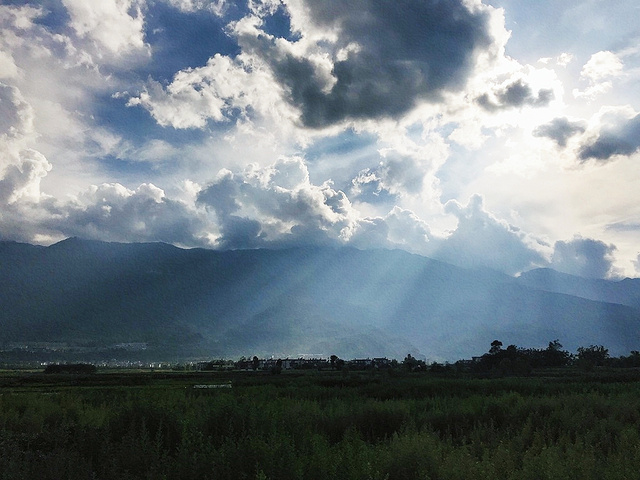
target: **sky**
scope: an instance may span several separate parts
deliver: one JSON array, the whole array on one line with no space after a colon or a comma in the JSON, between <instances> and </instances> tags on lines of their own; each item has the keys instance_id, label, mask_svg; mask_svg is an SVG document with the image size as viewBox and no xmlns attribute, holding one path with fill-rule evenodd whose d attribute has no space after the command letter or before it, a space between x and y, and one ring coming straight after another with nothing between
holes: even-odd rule
<instances>
[{"instance_id":1,"label":"sky","mask_svg":"<svg viewBox=\"0 0 640 480\"><path fill-rule=\"evenodd\" d=\"M590 278L640 277L640 23L640 4L635 0L578 0L522 2L513 0L240 0L57 0L23 1L0 0L0 239L48 245L71 236L117 242L167 242L178 246L221 249L268 248L315 245L402 249L465 267L491 268L512 275L540 266Z\"/></svg>"}]
</instances>

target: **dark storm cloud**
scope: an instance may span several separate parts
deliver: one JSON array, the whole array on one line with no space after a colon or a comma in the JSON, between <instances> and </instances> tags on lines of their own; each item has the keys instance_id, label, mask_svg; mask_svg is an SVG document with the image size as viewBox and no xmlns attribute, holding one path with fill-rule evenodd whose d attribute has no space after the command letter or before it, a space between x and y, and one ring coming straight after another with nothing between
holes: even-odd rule
<instances>
[{"instance_id":1,"label":"dark storm cloud","mask_svg":"<svg viewBox=\"0 0 640 480\"><path fill-rule=\"evenodd\" d=\"M350 51L346 58L338 57L331 72L336 81L330 89L315 76L315 66L311 60L288 53L284 55L272 55L268 60L279 82L287 88L290 102L300 109L302 122L309 127L322 127L348 119L368 119L400 115L412 108L419 99L436 99L445 90L462 87L472 65L475 49L490 46L489 15L483 11L470 11L461 0L442 1L434 0L421 1L405 0L386 2L371 0L359 0L348 2L337 2L326 0L313 0L305 3L314 22L319 28L338 30L337 50L357 43L357 48Z\"/></svg>"},{"instance_id":2,"label":"dark storm cloud","mask_svg":"<svg viewBox=\"0 0 640 480\"><path fill-rule=\"evenodd\" d=\"M524 106L546 106L554 97L553 90L549 89L540 89L535 96L530 86L521 79L519 79L495 91L493 95L486 93L476 99L477 103L483 107L486 111L493 111L511 108L516 108Z\"/></svg>"},{"instance_id":3,"label":"dark storm cloud","mask_svg":"<svg viewBox=\"0 0 640 480\"><path fill-rule=\"evenodd\" d=\"M579 152L579 157L582 162L591 159L603 161L609 160L613 155L624 155L628 156L636 152L640 147L640 114L612 129L607 129L602 131L595 140L590 143L582 145Z\"/></svg>"},{"instance_id":4,"label":"dark storm cloud","mask_svg":"<svg viewBox=\"0 0 640 480\"><path fill-rule=\"evenodd\" d=\"M573 122L564 117L561 118L556 118L547 124L541 125L534 130L533 135L537 137L545 137L554 140L558 146L565 147L569 138L578 133L582 133L586 130L583 122Z\"/></svg>"},{"instance_id":5,"label":"dark storm cloud","mask_svg":"<svg viewBox=\"0 0 640 480\"><path fill-rule=\"evenodd\" d=\"M559 271L587 278L605 278L613 272L613 254L616 249L615 245L608 245L601 241L580 237L576 237L572 240L567 242L561 241L556 242L554 246L554 252L551 261L551 267Z\"/></svg>"}]
</instances>

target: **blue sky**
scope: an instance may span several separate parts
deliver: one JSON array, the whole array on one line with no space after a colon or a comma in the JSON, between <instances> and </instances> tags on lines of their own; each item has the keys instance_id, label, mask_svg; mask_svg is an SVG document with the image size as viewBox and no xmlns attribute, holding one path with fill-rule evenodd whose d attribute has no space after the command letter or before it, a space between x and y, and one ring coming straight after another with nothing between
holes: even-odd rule
<instances>
[{"instance_id":1,"label":"blue sky","mask_svg":"<svg viewBox=\"0 0 640 480\"><path fill-rule=\"evenodd\" d=\"M163 241L186 247L229 248L282 247L300 245L350 245L360 248L399 248L469 267L489 267L512 274L540 266L591 277L612 278L640 275L640 97L640 35L638 2L474 0L331 1L325 0L100 0L46 0L37 2L3 1L0 13L0 239L47 244L72 236L124 242Z\"/></svg>"}]
</instances>

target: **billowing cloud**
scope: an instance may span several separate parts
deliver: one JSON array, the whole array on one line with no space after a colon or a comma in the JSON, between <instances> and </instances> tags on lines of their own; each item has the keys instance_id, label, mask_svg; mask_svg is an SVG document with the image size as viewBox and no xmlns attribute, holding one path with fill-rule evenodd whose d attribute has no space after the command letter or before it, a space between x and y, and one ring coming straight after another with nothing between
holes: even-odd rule
<instances>
[{"instance_id":1,"label":"billowing cloud","mask_svg":"<svg viewBox=\"0 0 640 480\"><path fill-rule=\"evenodd\" d=\"M558 146L562 147L566 147L568 139L577 134L584 133L586 127L583 121L572 121L565 117L559 117L546 124L541 125L533 131L533 135L539 137L546 137L555 141Z\"/></svg>"},{"instance_id":2,"label":"billowing cloud","mask_svg":"<svg viewBox=\"0 0 640 480\"><path fill-rule=\"evenodd\" d=\"M553 89L540 89L535 93L529 84L521 79L517 79L499 87L490 94L486 93L476 99L478 104L488 111L493 111L510 108L517 108L525 106L547 106L554 98L554 93Z\"/></svg>"},{"instance_id":3,"label":"billowing cloud","mask_svg":"<svg viewBox=\"0 0 640 480\"><path fill-rule=\"evenodd\" d=\"M578 232L616 244L616 266L630 269L637 253L636 158L640 144L640 118L636 110L639 49L627 36L635 28L630 15L624 30L606 28L609 9L623 20L632 0L587 15L587 4L538 9L536 15L516 2L498 2L504 9L476 0L402 0L398 2L307 0L105 0L97 3L74 0L23 1L0 4L0 237L46 243L71 235L123 241L160 240L183 245L225 248L311 244L333 244L404 249L466 266L483 265L511 273L536 265L548 265L553 242ZM585 15L604 26L597 31L578 25ZM562 41L567 30L586 42ZM559 22L540 23L554 11ZM537 244L535 234L550 244Z\"/></svg>"},{"instance_id":4,"label":"billowing cloud","mask_svg":"<svg viewBox=\"0 0 640 480\"><path fill-rule=\"evenodd\" d=\"M300 158L283 158L267 168L250 167L239 175L227 170L221 171L215 181L200 192L198 202L206 206L215 213L221 234L217 244L224 248L235 248L277 245L341 243L347 240L357 216L343 191L333 189L330 183L315 185L310 182L307 167Z\"/></svg>"},{"instance_id":5,"label":"billowing cloud","mask_svg":"<svg viewBox=\"0 0 640 480\"><path fill-rule=\"evenodd\" d=\"M581 74L582 77L593 82L597 82L608 78L617 76L622 72L623 64L617 55L610 51L601 51L591 56L588 62L583 67Z\"/></svg>"},{"instance_id":6,"label":"billowing cloud","mask_svg":"<svg viewBox=\"0 0 640 480\"><path fill-rule=\"evenodd\" d=\"M425 221L421 219L413 212L396 206L384 218L385 222L388 226L388 239L390 244L398 248L404 248L410 251L418 253L425 253L432 247L431 243L433 239L430 227Z\"/></svg>"},{"instance_id":7,"label":"billowing cloud","mask_svg":"<svg viewBox=\"0 0 640 480\"><path fill-rule=\"evenodd\" d=\"M242 118L247 116L249 112L258 113L264 118L272 118L286 115L279 104L279 90L273 83L268 73L253 69L249 61L242 56L234 60L222 55L216 54L202 67L180 71L174 76L173 80L166 88L157 82L151 80L140 95L129 99L126 105L131 106L140 105L149 111L158 124L178 129L206 127L208 120L219 122L226 121L231 115L237 115Z\"/></svg>"},{"instance_id":8,"label":"billowing cloud","mask_svg":"<svg viewBox=\"0 0 640 480\"><path fill-rule=\"evenodd\" d=\"M306 27L313 31L322 30L330 32L331 50L327 54L331 63L329 80L318 74L318 64L306 57L284 49L269 48L267 60L280 84L286 88L288 100L300 110L302 123L309 127L320 127L351 119L365 119L400 115L412 108L419 99L438 98L443 91L462 87L474 61L474 53L490 45L489 14L479 6L469 7L470 3L457 0L448 2L407 0L391 3L364 0L338 5L331 1L313 0L291 8L293 25ZM265 39L260 47L266 52ZM296 13L305 19L295 18Z\"/></svg>"},{"instance_id":9,"label":"billowing cloud","mask_svg":"<svg viewBox=\"0 0 640 480\"><path fill-rule=\"evenodd\" d=\"M575 89L573 91L574 97L579 98L593 99L597 96L609 91L613 86L612 79L616 78L622 73L624 65L618 56L614 53L610 51L601 51L592 55L581 71L581 78L588 83L588 87L583 90Z\"/></svg>"},{"instance_id":10,"label":"billowing cloud","mask_svg":"<svg viewBox=\"0 0 640 480\"><path fill-rule=\"evenodd\" d=\"M143 20L140 1L136 0L103 0L96 2L88 2L81 0L62 0L71 18L71 26L79 37L88 38L96 43L96 52L107 51L111 54L119 54L144 49Z\"/></svg>"},{"instance_id":11,"label":"billowing cloud","mask_svg":"<svg viewBox=\"0 0 640 480\"><path fill-rule=\"evenodd\" d=\"M255 15L274 13L272 2L251 9L255 13L232 24L228 30L238 41L242 53L233 59L219 55L212 57L206 68L180 71L166 89L152 82L141 95L132 97L128 105L140 105L149 110L159 123L177 128L202 128L207 120L222 121L236 108L244 110L248 101L254 107L265 103L260 97L274 94L298 112L301 125L314 128L325 127L345 121L397 117L409 111L421 100L438 99L444 91L460 89L465 83L479 51L489 48L492 41L489 22L490 11L485 7L458 0L448 2L405 0L400 4L364 0L338 5L333 2L332 1L286 2L292 25L298 38L291 41L268 34L264 28L264 20ZM248 92L256 82L260 82L259 95Z\"/></svg>"},{"instance_id":12,"label":"billowing cloud","mask_svg":"<svg viewBox=\"0 0 640 480\"><path fill-rule=\"evenodd\" d=\"M610 276L616 276L617 273L613 267L613 255L616 249L615 245L608 245L601 241L576 236L576 237L569 241L557 241L554 246L554 251L551 260L551 267L559 271L588 278L606 278Z\"/></svg>"},{"instance_id":13,"label":"billowing cloud","mask_svg":"<svg viewBox=\"0 0 640 480\"><path fill-rule=\"evenodd\" d=\"M26 101L17 87L6 85L0 82L0 206L5 206L23 200L38 202L41 196L40 187L41 181L53 167L42 154L28 146L35 136L33 125L34 118L32 106Z\"/></svg>"},{"instance_id":14,"label":"billowing cloud","mask_svg":"<svg viewBox=\"0 0 640 480\"><path fill-rule=\"evenodd\" d=\"M10 162L10 157L15 150L24 144L24 138L33 136L33 110L31 106L24 98L20 91L17 87L5 84L0 81L0 156L0 168L5 164Z\"/></svg>"},{"instance_id":15,"label":"billowing cloud","mask_svg":"<svg viewBox=\"0 0 640 480\"><path fill-rule=\"evenodd\" d=\"M52 167L51 165L42 154L36 151L28 149L20 152L19 157L19 163L10 165L1 173L0 180L0 205L7 204L12 204L18 201L26 199L35 202L39 201L41 195L40 186L41 179L45 177Z\"/></svg>"},{"instance_id":16,"label":"billowing cloud","mask_svg":"<svg viewBox=\"0 0 640 480\"><path fill-rule=\"evenodd\" d=\"M488 267L511 274L515 274L533 266L546 263L543 257L535 247L535 241L524 232L502 220L497 218L485 210L482 197L478 195L473 195L465 207L456 201L447 202L445 206L447 212L458 218L458 226L438 247L431 255L436 258L464 267Z\"/></svg>"},{"instance_id":17,"label":"billowing cloud","mask_svg":"<svg viewBox=\"0 0 640 480\"><path fill-rule=\"evenodd\" d=\"M168 199L162 190L150 184L143 184L135 190L130 190L117 183L91 187L73 200L59 200L40 191L42 182L54 167L43 154L28 146L36 141L37 135L34 126L34 110L25 99L18 88L0 83L0 107L2 114L0 122L0 238L31 242L36 241L48 242L69 236L118 241L142 241L157 240L193 246L207 244L206 238L202 237L203 225L196 212L183 203Z\"/></svg>"},{"instance_id":18,"label":"billowing cloud","mask_svg":"<svg viewBox=\"0 0 640 480\"><path fill-rule=\"evenodd\" d=\"M400 151L394 147L380 150L381 159L378 166L361 170L352 181L353 188L350 192L354 198L371 203L383 202L392 198L410 195L420 195L425 189L425 185L432 172L434 163L438 164L437 160L433 161L433 155L428 155L424 152Z\"/></svg>"},{"instance_id":19,"label":"billowing cloud","mask_svg":"<svg viewBox=\"0 0 640 480\"><path fill-rule=\"evenodd\" d=\"M160 241L187 246L206 245L207 241L204 235L204 221L191 209L186 204L167 198L163 190L152 184L142 184L135 191L116 183L92 186L71 202L50 207L51 218L44 223L53 231L59 232L65 236L76 236L84 238L128 242Z\"/></svg>"},{"instance_id":20,"label":"billowing cloud","mask_svg":"<svg viewBox=\"0 0 640 480\"><path fill-rule=\"evenodd\" d=\"M640 115L637 115L632 118L624 119L620 119L613 124L604 126L594 139L585 143L580 147L579 154L580 160L585 161L591 159L602 161L608 160L612 157L618 155L628 156L634 154L640 147Z\"/></svg>"},{"instance_id":21,"label":"billowing cloud","mask_svg":"<svg viewBox=\"0 0 640 480\"><path fill-rule=\"evenodd\" d=\"M99 125L98 114L105 111L102 101L117 81L117 64L121 60L123 70L131 66L131 55L120 56L93 41L88 34L81 38L70 25L71 20L67 10L61 2L42 2L40 8L25 6L0 6L0 49L14 62L16 75L2 79L0 107L3 111L0 128L5 134L11 129L7 142L0 142L0 152L12 150L12 162L17 165L19 150L28 149L41 152L54 167L47 177L50 182L55 176L57 181L53 183L63 194L70 193L66 179L82 170L86 181L97 164L88 160L110 155L118 156L115 151L124 149L121 140L112 130L114 123ZM103 73L100 58L109 57L108 74ZM5 155L0 161L0 167L8 162ZM74 189L73 194L87 186L83 184ZM108 8L101 3L94 8ZM8 108L16 109L10 116Z\"/></svg>"}]
</instances>

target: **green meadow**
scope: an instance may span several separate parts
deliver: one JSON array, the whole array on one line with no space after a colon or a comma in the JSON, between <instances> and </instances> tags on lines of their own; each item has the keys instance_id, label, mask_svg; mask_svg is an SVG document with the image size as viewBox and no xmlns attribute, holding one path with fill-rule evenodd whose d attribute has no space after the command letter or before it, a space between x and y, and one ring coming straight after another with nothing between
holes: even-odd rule
<instances>
[{"instance_id":1,"label":"green meadow","mask_svg":"<svg viewBox=\"0 0 640 480\"><path fill-rule=\"evenodd\" d=\"M307 479L582 479L634 479L640 476L640 374L635 371L597 371L539 372L527 377L479 378L390 371L374 372L284 372L279 376L260 372L98 372L91 375L30 372L0 372L0 479Z\"/></svg>"}]
</instances>

